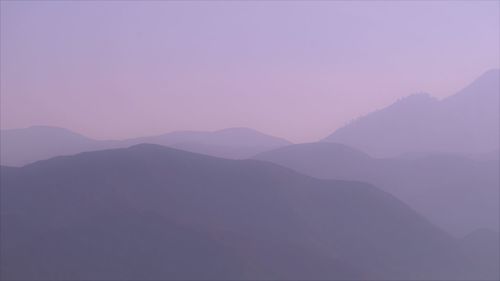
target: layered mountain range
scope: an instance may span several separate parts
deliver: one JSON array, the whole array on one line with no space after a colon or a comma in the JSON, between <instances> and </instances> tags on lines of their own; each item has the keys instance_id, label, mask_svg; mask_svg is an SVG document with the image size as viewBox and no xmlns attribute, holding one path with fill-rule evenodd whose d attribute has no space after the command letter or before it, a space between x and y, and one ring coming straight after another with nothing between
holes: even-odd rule
<instances>
[{"instance_id":1,"label":"layered mountain range","mask_svg":"<svg viewBox=\"0 0 500 281\"><path fill-rule=\"evenodd\" d=\"M296 144L246 128L232 128L213 132L179 131L156 136L119 140L95 140L62 128L39 126L22 129L1 130L0 135L0 279L5 280L420 280L496 280L500 278L499 265L499 70L490 70L454 96L439 100L424 94L413 95L354 121L319 142Z\"/></svg>"},{"instance_id":2,"label":"layered mountain range","mask_svg":"<svg viewBox=\"0 0 500 281\"><path fill-rule=\"evenodd\" d=\"M196 131L177 131L160 135L120 140L95 140L63 128L44 126L34 126L30 128L2 130L0 136L0 147L1 151L0 160L2 165L11 166L19 166L58 156L76 154L82 152L116 148L122 148L143 143L157 144L209 155L233 159L247 158L267 150L291 144L286 140L261 133L252 129L244 128L231 128L212 132Z\"/></svg>"},{"instance_id":3,"label":"layered mountain range","mask_svg":"<svg viewBox=\"0 0 500 281\"><path fill-rule=\"evenodd\" d=\"M108 150L59 157L18 168L1 167L2 279L42 280L67 280L86 279L99 280L134 279L138 280L191 279L374 279L444 279L484 277L472 260L460 247L460 242L431 223L393 196L373 186L359 182L315 179L273 164L252 160L226 160L154 145L137 145L126 149Z\"/></svg>"}]
</instances>

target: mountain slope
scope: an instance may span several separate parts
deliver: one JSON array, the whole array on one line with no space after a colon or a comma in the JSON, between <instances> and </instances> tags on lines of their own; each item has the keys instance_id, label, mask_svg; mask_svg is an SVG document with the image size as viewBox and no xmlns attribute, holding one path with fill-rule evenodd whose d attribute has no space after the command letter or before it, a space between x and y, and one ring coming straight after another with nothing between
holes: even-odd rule
<instances>
[{"instance_id":1,"label":"mountain slope","mask_svg":"<svg viewBox=\"0 0 500 281\"><path fill-rule=\"evenodd\" d=\"M500 234L499 232L487 229L477 229L463 238L461 242L463 249L473 257L482 272L486 272L491 276L500 276Z\"/></svg>"},{"instance_id":2,"label":"mountain slope","mask_svg":"<svg viewBox=\"0 0 500 281\"><path fill-rule=\"evenodd\" d=\"M250 157L260 152L279 147L291 144L289 141L279 138L264 134L255 130L247 128L230 128L212 132L194 131L177 131L157 136L145 137L127 140L125 142L129 145L144 143L156 144L163 145L193 152L231 159L241 159Z\"/></svg>"},{"instance_id":3,"label":"mountain slope","mask_svg":"<svg viewBox=\"0 0 500 281\"><path fill-rule=\"evenodd\" d=\"M2 130L0 134L0 164L10 166L20 166L30 163L51 158L57 156L70 155L82 152L125 147L142 143L158 144L209 155L227 158L246 158L263 151L290 144L286 140L267 135L248 128L233 128L212 132L182 131L169 133L164 135L121 140L94 140L62 128L43 126L35 126L21 129Z\"/></svg>"},{"instance_id":4,"label":"mountain slope","mask_svg":"<svg viewBox=\"0 0 500 281\"><path fill-rule=\"evenodd\" d=\"M359 149L375 156L395 156L407 153L432 152L475 154L493 151L499 147L499 118L500 70L490 70L475 80L472 84L453 96L440 100L436 100L425 94L414 95L403 99L386 108L372 113L358 119L344 127L339 129L322 141L342 143Z\"/></svg>"},{"instance_id":5,"label":"mountain slope","mask_svg":"<svg viewBox=\"0 0 500 281\"><path fill-rule=\"evenodd\" d=\"M153 145L139 145L126 149L108 150L54 158L19 168L1 167L1 207L2 245L10 245L2 250L2 279L118 279L125 275L140 279L350 279L448 279L467 276L471 271L466 264L455 240L428 222L395 198L369 185L354 182L321 180L308 177L269 163L251 160L226 160Z\"/></svg>"},{"instance_id":6,"label":"mountain slope","mask_svg":"<svg viewBox=\"0 0 500 281\"><path fill-rule=\"evenodd\" d=\"M254 158L275 163L314 177L332 179L357 180L371 183L398 197L436 224L457 236L462 236L478 228L489 228L498 229L499 215L499 164L498 157L475 161L464 157L449 155L432 155L410 158L374 158L353 149L348 148L344 145L332 143L312 143L288 146L259 154Z\"/></svg>"},{"instance_id":7,"label":"mountain slope","mask_svg":"<svg viewBox=\"0 0 500 281\"><path fill-rule=\"evenodd\" d=\"M34 126L29 128L21 129L2 130L0 134L0 157L2 165L8 165L17 166L26 164L37 160L46 159L59 155L66 155L73 154L92 149L98 149L96 146L96 141L62 128L43 126Z\"/></svg>"}]
</instances>

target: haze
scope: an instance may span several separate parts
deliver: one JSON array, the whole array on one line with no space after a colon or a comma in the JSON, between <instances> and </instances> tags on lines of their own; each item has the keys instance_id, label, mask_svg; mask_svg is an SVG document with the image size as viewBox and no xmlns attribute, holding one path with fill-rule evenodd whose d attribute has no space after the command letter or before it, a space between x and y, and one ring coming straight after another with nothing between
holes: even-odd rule
<instances>
[{"instance_id":1,"label":"haze","mask_svg":"<svg viewBox=\"0 0 500 281\"><path fill-rule=\"evenodd\" d=\"M0 280L467 280L500 280L500 55L500 1L5 1L1 0L0 86Z\"/></svg>"},{"instance_id":2,"label":"haze","mask_svg":"<svg viewBox=\"0 0 500 281\"><path fill-rule=\"evenodd\" d=\"M207 2L61 1L1 1L1 128L6 129L40 125L64 127L97 139L118 139L152 135L178 130L214 130L232 127L248 127L297 142L311 141L323 138L352 119L388 105L403 96L423 91L437 97L444 97L454 94L488 69L499 67L500 3L495 1L432 1L282 2Z\"/></svg>"}]
</instances>

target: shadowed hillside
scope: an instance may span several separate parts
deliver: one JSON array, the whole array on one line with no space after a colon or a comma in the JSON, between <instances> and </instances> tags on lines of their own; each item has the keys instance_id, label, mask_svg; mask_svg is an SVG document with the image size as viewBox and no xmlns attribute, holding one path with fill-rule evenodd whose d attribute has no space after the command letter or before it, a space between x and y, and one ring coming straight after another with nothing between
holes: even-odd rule
<instances>
[{"instance_id":1,"label":"shadowed hillside","mask_svg":"<svg viewBox=\"0 0 500 281\"><path fill-rule=\"evenodd\" d=\"M371 183L398 197L436 224L459 237L479 228L489 228L498 229L499 217L499 166L498 155L484 155L478 161L459 156L441 154L399 158L373 158L361 152L341 144L329 143L310 143L288 146L259 154L254 158L272 162L318 178L353 180L357 180Z\"/></svg>"},{"instance_id":2,"label":"shadowed hillside","mask_svg":"<svg viewBox=\"0 0 500 281\"><path fill-rule=\"evenodd\" d=\"M60 157L19 168L1 167L1 206L2 246L1 269L2 279L86 279L95 280L129 278L145 280L156 279L232 279L236 278L259 279L444 279L478 277L465 261L457 241L428 222L400 201L370 185L355 182L314 179L272 164L253 160L225 160L153 145L139 145L127 149L107 150Z\"/></svg>"}]
</instances>

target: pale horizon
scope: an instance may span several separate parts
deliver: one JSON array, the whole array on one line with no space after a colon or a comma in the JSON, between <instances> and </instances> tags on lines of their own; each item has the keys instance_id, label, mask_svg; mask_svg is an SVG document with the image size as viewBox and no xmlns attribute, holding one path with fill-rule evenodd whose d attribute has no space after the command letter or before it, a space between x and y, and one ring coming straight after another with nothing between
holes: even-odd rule
<instances>
[{"instance_id":1,"label":"pale horizon","mask_svg":"<svg viewBox=\"0 0 500 281\"><path fill-rule=\"evenodd\" d=\"M357 2L52 2L1 2L1 128L6 129L45 125L65 128L95 139L121 139L160 134L182 130L211 131L235 127L247 127L297 143L315 141L325 137L351 120L389 105L402 97L423 91L439 99L456 93L489 69L499 68L499 2L374 2L369 4Z\"/></svg>"},{"instance_id":2,"label":"pale horizon","mask_svg":"<svg viewBox=\"0 0 500 281\"><path fill-rule=\"evenodd\" d=\"M9 280L353 280L500 280L500 129L500 1L341 1L257 1L143 1L139 0L97 1L0 1L0 280Z\"/></svg>"}]
</instances>

